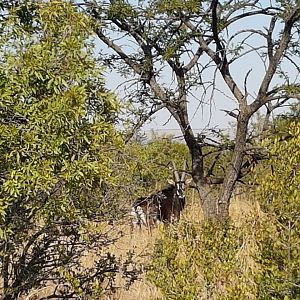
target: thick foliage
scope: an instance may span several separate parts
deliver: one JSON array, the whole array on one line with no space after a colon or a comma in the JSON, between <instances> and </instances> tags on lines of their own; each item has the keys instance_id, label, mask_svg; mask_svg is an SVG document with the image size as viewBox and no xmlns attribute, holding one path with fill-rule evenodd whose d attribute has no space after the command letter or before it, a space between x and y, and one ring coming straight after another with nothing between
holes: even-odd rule
<instances>
[{"instance_id":1,"label":"thick foliage","mask_svg":"<svg viewBox=\"0 0 300 300\"><path fill-rule=\"evenodd\" d=\"M300 274L299 270L300 260L299 246L300 240L300 171L300 125L299 121L288 122L287 120L280 123L281 132L275 137L266 141L267 147L270 151L269 171L260 180L261 184L258 191L259 198L263 209L268 216L267 221L262 223L262 227L258 234L257 238L261 249L260 254L257 258L261 267L261 273L258 280L259 286L259 296L263 299L298 299L300 295L299 282Z\"/></svg>"},{"instance_id":2,"label":"thick foliage","mask_svg":"<svg viewBox=\"0 0 300 300\"><path fill-rule=\"evenodd\" d=\"M156 245L148 275L149 280L161 289L162 293L166 299L296 299L300 298L299 281L299 273L300 257L299 253L300 233L299 213L300 209L300 178L299 174L300 150L300 121L284 121L280 123L281 132L263 142L270 155L270 160L266 163L269 167L259 168L257 199L261 204L261 211L243 219L239 226L226 223L214 223L206 222L196 225L182 224L176 229L171 228L165 231Z\"/></svg>"},{"instance_id":3,"label":"thick foliage","mask_svg":"<svg viewBox=\"0 0 300 300\"><path fill-rule=\"evenodd\" d=\"M135 179L139 181L145 188L155 188L155 185L165 185L167 177L172 177L171 167L172 168L171 160L174 161L178 169L182 169L184 161L190 162L190 158L187 147L182 143L174 141L170 138L154 138L145 144L131 143L128 148L128 151L134 159L130 165L133 169L131 173L134 174Z\"/></svg>"},{"instance_id":4,"label":"thick foliage","mask_svg":"<svg viewBox=\"0 0 300 300\"><path fill-rule=\"evenodd\" d=\"M101 283L107 278L109 284L119 266L116 258L110 256L104 257L99 254L100 249L111 242L99 229L89 227L89 220L97 221L104 214L103 207L102 187L104 183L113 181L111 164L113 153L122 143L114 127L114 122L118 109L118 103L113 95L105 89L101 70L92 55L90 20L78 11L70 3L62 1L45 1L35 5L13 6L5 11L6 17L5 22L1 24L0 51L1 62L0 69L0 219L0 250L2 254L1 267L4 284L4 299L14 299L33 288L37 288L50 283L58 283L67 284L68 288L63 290L70 295L99 295L105 290ZM80 266L80 257L90 249L94 249L99 255L92 268L84 271ZM26 21L19 15L24 9L29 11Z\"/></svg>"},{"instance_id":5,"label":"thick foliage","mask_svg":"<svg viewBox=\"0 0 300 300\"><path fill-rule=\"evenodd\" d=\"M156 245L152 263L148 272L148 279L153 283L160 288L163 294L166 299L252 299L255 292L255 286L253 283L253 278L254 270L248 260L252 247L249 242L248 235L245 231L238 228L231 224L215 224L207 221L206 223L195 225L184 223L176 230L170 230L166 231Z\"/></svg>"}]
</instances>

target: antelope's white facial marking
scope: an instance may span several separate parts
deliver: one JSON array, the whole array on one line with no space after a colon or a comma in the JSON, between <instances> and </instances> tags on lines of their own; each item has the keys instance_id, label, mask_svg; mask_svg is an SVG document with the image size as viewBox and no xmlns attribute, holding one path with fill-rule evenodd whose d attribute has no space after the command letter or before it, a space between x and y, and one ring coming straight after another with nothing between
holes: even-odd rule
<instances>
[{"instance_id":1,"label":"antelope's white facial marking","mask_svg":"<svg viewBox=\"0 0 300 300\"><path fill-rule=\"evenodd\" d=\"M176 195L177 195L179 199L181 199L185 198L185 182L183 181L178 181L180 182L176 182Z\"/></svg>"}]
</instances>

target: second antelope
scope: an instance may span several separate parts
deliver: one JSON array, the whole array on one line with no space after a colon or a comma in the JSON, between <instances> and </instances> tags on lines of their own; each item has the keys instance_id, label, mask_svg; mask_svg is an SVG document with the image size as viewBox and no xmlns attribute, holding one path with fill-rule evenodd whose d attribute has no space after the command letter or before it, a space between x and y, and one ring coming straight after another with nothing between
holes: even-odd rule
<instances>
[{"instance_id":1,"label":"second antelope","mask_svg":"<svg viewBox=\"0 0 300 300\"><path fill-rule=\"evenodd\" d=\"M150 195L146 197L142 197L136 200L132 205L132 214L134 218L134 224L141 226L151 227L161 222L165 224L173 222L178 222L180 218L180 215L185 206L185 190L186 184L188 184L190 180L185 180L186 170L186 164L184 161L184 167L182 171L178 173L174 162L172 162L173 170L173 176L174 180L168 180L169 186L163 189L156 193Z\"/></svg>"}]
</instances>

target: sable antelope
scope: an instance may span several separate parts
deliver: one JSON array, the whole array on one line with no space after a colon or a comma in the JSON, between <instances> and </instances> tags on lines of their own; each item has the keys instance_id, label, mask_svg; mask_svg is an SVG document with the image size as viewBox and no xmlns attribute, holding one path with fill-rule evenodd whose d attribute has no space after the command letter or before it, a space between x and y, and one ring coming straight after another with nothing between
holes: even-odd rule
<instances>
[{"instance_id":1,"label":"sable antelope","mask_svg":"<svg viewBox=\"0 0 300 300\"><path fill-rule=\"evenodd\" d=\"M169 186L163 189L156 193L150 195L146 197L142 197L136 200L132 205L132 209L131 213L135 219L134 224L141 226L151 227L155 225L159 222L163 222L165 224L173 222L173 221L178 222L180 218L181 211L185 208L185 185L190 182L185 179L186 171L186 162L184 162L184 166L183 171L179 173L177 170L174 162L172 162L173 168L173 174L174 180L168 180Z\"/></svg>"}]
</instances>

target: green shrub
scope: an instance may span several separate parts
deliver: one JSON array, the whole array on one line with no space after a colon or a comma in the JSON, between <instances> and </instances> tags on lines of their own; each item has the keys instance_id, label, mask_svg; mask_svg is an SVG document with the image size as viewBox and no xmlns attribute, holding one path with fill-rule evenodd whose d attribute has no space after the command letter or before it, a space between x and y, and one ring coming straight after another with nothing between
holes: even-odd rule
<instances>
[{"instance_id":1,"label":"green shrub","mask_svg":"<svg viewBox=\"0 0 300 300\"><path fill-rule=\"evenodd\" d=\"M258 176L259 189L258 190L258 198L266 215L266 220L257 232L257 243L260 249L255 259L258 261L261 270L259 278L256 279L258 286L258 295L259 299L300 299L300 212L300 122L295 121L291 122L285 122L282 127L280 133L264 142L270 154L270 159L268 162L269 169L262 178Z\"/></svg>"},{"instance_id":2,"label":"green shrub","mask_svg":"<svg viewBox=\"0 0 300 300\"><path fill-rule=\"evenodd\" d=\"M246 231L241 230L229 222L225 224L217 224L210 222L205 222L202 224L195 224L183 223L177 228L170 228L163 232L161 237L156 244L151 265L148 271L148 279L161 289L163 296L167 299L252 299L256 292L256 288L253 282L254 270L250 255L251 247Z\"/></svg>"}]
</instances>

